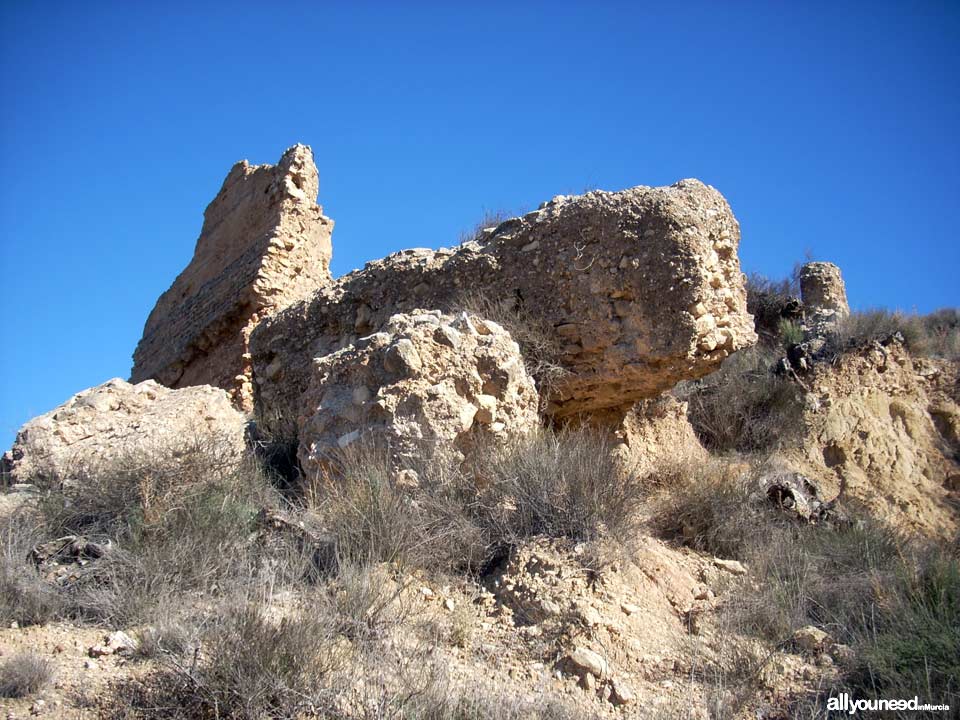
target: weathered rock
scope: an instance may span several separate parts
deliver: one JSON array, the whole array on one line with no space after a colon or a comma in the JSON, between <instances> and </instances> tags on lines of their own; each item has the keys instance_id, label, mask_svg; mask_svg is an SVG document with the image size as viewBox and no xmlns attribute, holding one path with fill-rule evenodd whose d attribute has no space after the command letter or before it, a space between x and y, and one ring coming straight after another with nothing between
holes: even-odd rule
<instances>
[{"instance_id":1,"label":"weathered rock","mask_svg":"<svg viewBox=\"0 0 960 720\"><path fill-rule=\"evenodd\" d=\"M252 166L245 160L233 166L216 198L206 209L203 227L191 262L162 296L148 318L144 332L134 354L133 383L152 378L171 388L207 384L226 389L237 407L248 410L252 407L248 345L250 332L261 318L305 297L330 280L329 267L333 223L316 203L319 183L310 147L297 145L287 150L277 165Z\"/></svg>"},{"instance_id":2,"label":"weathered rock","mask_svg":"<svg viewBox=\"0 0 960 720\"><path fill-rule=\"evenodd\" d=\"M822 499L832 504L839 496L839 506L852 500L899 530L946 539L954 537L960 528L956 497L949 488L949 478L960 471L958 450L951 428L960 426L958 367L953 362L912 357L899 341L885 345L875 344L842 354L833 364L817 363L806 380L813 402L808 402L802 414L803 435L796 448L786 448L782 454L791 467L809 477Z\"/></svg>"},{"instance_id":3,"label":"weathered rock","mask_svg":"<svg viewBox=\"0 0 960 720\"><path fill-rule=\"evenodd\" d=\"M637 475L644 475L670 465L681 467L685 464L706 462L708 454L700 442L687 416L687 402L678 399L669 393L657 398L640 401L632 406L596 413L588 419L594 425L612 432L616 442L614 449L626 469Z\"/></svg>"},{"instance_id":4,"label":"weathered rock","mask_svg":"<svg viewBox=\"0 0 960 720\"><path fill-rule=\"evenodd\" d=\"M699 377L715 369L728 354L755 341L752 319L746 310L744 282L736 252L739 240L738 225L721 193L695 180L684 180L668 188L639 187L615 193L596 191L577 197L557 197L536 211L505 222L453 250L406 250L370 264L321 289L311 298L261 322L251 339L258 410L266 417L295 418L300 396L306 391L313 373L312 361L348 345L379 327L390 315L419 307L456 310L471 295L481 294L499 301L510 300L526 317L538 317L562 350L557 362L568 371L551 390L546 412L558 417L632 404L636 400L656 396L682 379Z\"/></svg>"},{"instance_id":5,"label":"weathered rock","mask_svg":"<svg viewBox=\"0 0 960 720\"><path fill-rule=\"evenodd\" d=\"M567 657L568 661L579 673L592 675L597 678L601 678L605 676L609 673L609 666L605 659L597 653L585 647L576 647Z\"/></svg>"},{"instance_id":6,"label":"weathered rock","mask_svg":"<svg viewBox=\"0 0 960 720\"><path fill-rule=\"evenodd\" d=\"M805 653L813 655L824 651L831 642L829 634L822 630L811 625L800 628L793 634L793 641L796 646Z\"/></svg>"},{"instance_id":7,"label":"weathered rock","mask_svg":"<svg viewBox=\"0 0 960 720\"><path fill-rule=\"evenodd\" d=\"M301 465L309 475L320 470L329 454L365 437L385 440L398 466L429 451L463 448L471 431L502 437L530 430L537 425L538 394L526 370L517 345L503 328L490 321L463 313L457 318L434 311L417 310L391 317L379 331L315 361L311 380L298 408Z\"/></svg>"},{"instance_id":8,"label":"weathered rock","mask_svg":"<svg viewBox=\"0 0 960 720\"><path fill-rule=\"evenodd\" d=\"M163 447L175 450L179 445L199 439L215 440L219 447L240 456L244 448L245 417L232 406L226 392L216 388L201 386L172 390L150 380L133 385L120 379L113 379L99 386L80 392L63 405L26 423L19 431L12 449L3 456L3 469L15 480L63 478L106 457L116 457L126 452L151 447Z\"/></svg>"},{"instance_id":9,"label":"weathered rock","mask_svg":"<svg viewBox=\"0 0 960 720\"><path fill-rule=\"evenodd\" d=\"M832 326L849 316L850 312L844 283L839 266L826 262L811 262L802 266L799 275L805 319L809 332L816 336L820 336Z\"/></svg>"},{"instance_id":10,"label":"weathered rock","mask_svg":"<svg viewBox=\"0 0 960 720\"><path fill-rule=\"evenodd\" d=\"M727 559L715 558L713 562L715 566L734 575L745 575L747 571L746 567L741 563L739 561Z\"/></svg>"}]
</instances>

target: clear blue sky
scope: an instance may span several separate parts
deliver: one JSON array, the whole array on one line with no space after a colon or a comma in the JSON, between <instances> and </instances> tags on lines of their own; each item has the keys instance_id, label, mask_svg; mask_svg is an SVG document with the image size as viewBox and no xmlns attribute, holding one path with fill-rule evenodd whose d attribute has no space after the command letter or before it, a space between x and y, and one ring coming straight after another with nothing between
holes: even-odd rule
<instances>
[{"instance_id":1,"label":"clear blue sky","mask_svg":"<svg viewBox=\"0 0 960 720\"><path fill-rule=\"evenodd\" d=\"M960 245L956 233L960 178L960 8L956 2L469 3L275 3L2 2L0 11L0 263L3 348L0 358L0 450L8 447L18 425L82 389L130 372L130 357L151 307L191 256L205 208L234 161L273 162L295 141L312 144L321 174L321 204L336 221L333 268L337 275L403 247L450 245L488 209L528 210L555 194L700 178L725 193L742 225L744 270L782 276L807 252L842 265L853 305L926 310L960 303Z\"/></svg>"}]
</instances>

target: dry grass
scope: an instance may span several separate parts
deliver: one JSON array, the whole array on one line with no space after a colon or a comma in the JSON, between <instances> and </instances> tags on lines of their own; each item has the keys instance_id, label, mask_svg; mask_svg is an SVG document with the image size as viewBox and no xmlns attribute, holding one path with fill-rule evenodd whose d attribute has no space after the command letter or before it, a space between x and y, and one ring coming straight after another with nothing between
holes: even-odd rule
<instances>
[{"instance_id":1,"label":"dry grass","mask_svg":"<svg viewBox=\"0 0 960 720\"><path fill-rule=\"evenodd\" d=\"M472 513L488 534L489 542L499 546L515 546L525 539L540 535L586 540L608 537L627 539L637 531L640 506L646 494L640 479L619 464L613 453L613 440L603 433L585 428L573 430L542 429L517 438L506 444L484 448L475 462L478 496Z\"/></svg>"},{"instance_id":2,"label":"dry grass","mask_svg":"<svg viewBox=\"0 0 960 720\"><path fill-rule=\"evenodd\" d=\"M32 652L23 652L6 659L0 666L0 698L23 698L37 693L50 683L53 677L53 668L49 661Z\"/></svg>"},{"instance_id":3,"label":"dry grass","mask_svg":"<svg viewBox=\"0 0 960 720\"><path fill-rule=\"evenodd\" d=\"M954 548L931 548L900 536L854 507L846 509L856 520L835 525L806 523L773 507L762 493L754 493L749 474L742 478L706 477L690 468L687 482L664 483L653 514L653 528L660 534L706 553L740 559L751 572L727 598L720 611L726 633L759 638L771 648L788 647L794 631L809 624L827 631L835 642L851 645L857 658L836 687L824 689L835 693L845 689L862 698L924 696L932 702L960 702L960 561ZM710 670L716 676L718 717L732 717L754 699L760 664L750 673L733 672L742 664L734 658L727 658ZM802 698L795 712L815 717L818 698Z\"/></svg>"},{"instance_id":4,"label":"dry grass","mask_svg":"<svg viewBox=\"0 0 960 720\"><path fill-rule=\"evenodd\" d=\"M922 315L877 309L852 313L839 324L836 330L828 339L828 352L837 355L852 350L873 342L882 341L898 333L903 337L906 346L914 355L955 360L960 359L960 312L952 308L946 308L927 315Z\"/></svg>"},{"instance_id":5,"label":"dry grass","mask_svg":"<svg viewBox=\"0 0 960 720\"><path fill-rule=\"evenodd\" d=\"M675 391L679 397L689 403L689 418L699 438L708 449L721 452L734 451L749 453L773 449L792 440L803 411L802 388L788 377L774 373L775 364L781 355L780 348L757 346L736 353L725 360L720 370L698 381L679 385Z\"/></svg>"}]
</instances>

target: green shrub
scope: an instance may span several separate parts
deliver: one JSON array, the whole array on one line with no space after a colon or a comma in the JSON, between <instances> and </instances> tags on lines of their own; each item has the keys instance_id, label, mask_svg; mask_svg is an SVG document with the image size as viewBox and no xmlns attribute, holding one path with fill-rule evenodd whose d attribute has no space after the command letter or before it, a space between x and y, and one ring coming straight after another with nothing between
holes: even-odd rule
<instances>
[{"instance_id":1,"label":"green shrub","mask_svg":"<svg viewBox=\"0 0 960 720\"><path fill-rule=\"evenodd\" d=\"M859 661L856 668L846 680L858 697L912 697L917 694L924 702L945 703L955 708L960 702L960 561L954 556L937 553L924 559L918 568L906 567L885 589L878 608L857 638Z\"/></svg>"},{"instance_id":2,"label":"green shrub","mask_svg":"<svg viewBox=\"0 0 960 720\"><path fill-rule=\"evenodd\" d=\"M783 318L783 310L800 296L799 283L795 275L788 279L772 280L758 273L752 273L746 278L747 310L754 318L755 327L762 341L768 344L775 344L780 332L780 323Z\"/></svg>"}]
</instances>

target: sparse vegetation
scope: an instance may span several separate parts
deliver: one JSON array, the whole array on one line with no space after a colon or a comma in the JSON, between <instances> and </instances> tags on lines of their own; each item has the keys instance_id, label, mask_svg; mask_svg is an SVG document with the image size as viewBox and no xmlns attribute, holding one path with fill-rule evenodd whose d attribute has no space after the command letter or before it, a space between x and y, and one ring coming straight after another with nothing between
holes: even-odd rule
<instances>
[{"instance_id":1,"label":"sparse vegetation","mask_svg":"<svg viewBox=\"0 0 960 720\"><path fill-rule=\"evenodd\" d=\"M637 528L637 511L645 496L644 487L635 474L619 465L613 454L612 441L602 433L588 429L559 431L543 430L520 437L502 446L491 447L482 453L476 468L479 495L474 514L494 545L511 547L523 539L539 535L586 540L596 539L604 535L627 539Z\"/></svg>"},{"instance_id":2,"label":"sparse vegetation","mask_svg":"<svg viewBox=\"0 0 960 720\"><path fill-rule=\"evenodd\" d=\"M454 304L453 310L467 312L495 322L505 328L520 347L527 371L534 380L541 395L541 401L546 402L550 394L568 373L561 362L562 344L553 327L540 316L527 309L520 298L514 297L495 299L482 294L474 293L461 296Z\"/></svg>"},{"instance_id":3,"label":"sparse vegetation","mask_svg":"<svg viewBox=\"0 0 960 720\"><path fill-rule=\"evenodd\" d=\"M688 401L690 421L704 445L714 451L754 452L767 450L790 440L791 432L795 430L803 408L802 389L788 377L774 373L775 364L781 355L779 350L758 346L734 354L725 360L720 370L698 381L680 384L676 391L681 398Z\"/></svg>"},{"instance_id":4,"label":"sparse vegetation","mask_svg":"<svg viewBox=\"0 0 960 720\"><path fill-rule=\"evenodd\" d=\"M840 323L836 330L828 339L828 351L835 355L878 341L883 341L897 333L903 337L905 344L913 355L925 357L936 357L954 360L960 358L960 313L955 309L945 309L926 315L909 314L898 311L878 309L852 313Z\"/></svg>"},{"instance_id":5,"label":"sparse vegetation","mask_svg":"<svg viewBox=\"0 0 960 720\"><path fill-rule=\"evenodd\" d=\"M785 319L784 312L799 300L800 292L796 271L790 278L779 280L772 280L758 273L748 274L746 283L748 312L754 316L755 325L761 340L767 344L777 344L777 339L780 335L780 322Z\"/></svg>"},{"instance_id":6,"label":"sparse vegetation","mask_svg":"<svg viewBox=\"0 0 960 720\"><path fill-rule=\"evenodd\" d=\"M49 661L32 652L24 652L12 656L4 660L0 666L0 698L23 698L35 694L45 687L53 678L53 668Z\"/></svg>"},{"instance_id":7,"label":"sparse vegetation","mask_svg":"<svg viewBox=\"0 0 960 720\"><path fill-rule=\"evenodd\" d=\"M805 523L781 512L750 491L750 478L703 477L690 474L688 484L665 484L653 518L654 528L664 536L710 554L742 560L751 572L741 589L730 593L723 607L723 619L731 633L756 637L774 647L788 647L794 631L811 624L829 633L832 641L849 646L854 654L852 663L845 664L834 693L846 690L861 698L919 696L954 706L960 699L960 561L954 550L926 547L900 536L860 511L855 520L834 525ZM723 696L721 717L729 716L729 702L740 703L754 695L757 677L753 670L738 681L733 670L736 665L729 657L710 671L719 674L717 692ZM825 701L805 701L811 717L821 717Z\"/></svg>"}]
</instances>

